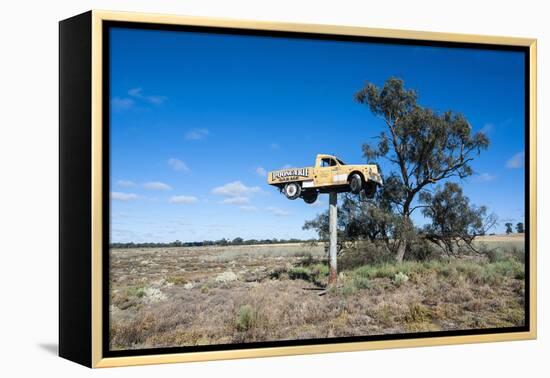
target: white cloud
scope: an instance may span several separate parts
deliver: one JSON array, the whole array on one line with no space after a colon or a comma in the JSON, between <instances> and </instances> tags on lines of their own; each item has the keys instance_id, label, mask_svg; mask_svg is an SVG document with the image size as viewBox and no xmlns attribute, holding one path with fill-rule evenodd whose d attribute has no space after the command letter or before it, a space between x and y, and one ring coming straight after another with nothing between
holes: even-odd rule
<instances>
[{"instance_id":1,"label":"white cloud","mask_svg":"<svg viewBox=\"0 0 550 378\"><path fill-rule=\"evenodd\" d=\"M230 197L225 199L220 203L226 204L241 205L248 204L250 201L248 197L244 197L240 196L242 197Z\"/></svg>"},{"instance_id":2,"label":"white cloud","mask_svg":"<svg viewBox=\"0 0 550 378\"><path fill-rule=\"evenodd\" d=\"M170 197L169 201L170 203L181 204L188 204L195 203L199 200L197 198L193 196L180 195L178 196L174 196Z\"/></svg>"},{"instance_id":3,"label":"white cloud","mask_svg":"<svg viewBox=\"0 0 550 378\"><path fill-rule=\"evenodd\" d=\"M249 212L256 212L258 210L257 207L253 206L240 206L239 208L244 211Z\"/></svg>"},{"instance_id":4,"label":"white cloud","mask_svg":"<svg viewBox=\"0 0 550 378\"><path fill-rule=\"evenodd\" d=\"M286 216L290 215L290 212L286 211L276 207L267 207L266 210L270 212L274 215L279 216Z\"/></svg>"},{"instance_id":5,"label":"white cloud","mask_svg":"<svg viewBox=\"0 0 550 378\"><path fill-rule=\"evenodd\" d=\"M228 183L222 186L214 188L212 191L213 194L220 195L228 197L242 197L253 194L261 192L261 189L257 186L252 187L248 187L238 180L234 182Z\"/></svg>"},{"instance_id":6,"label":"white cloud","mask_svg":"<svg viewBox=\"0 0 550 378\"><path fill-rule=\"evenodd\" d=\"M166 96L150 95L143 95L143 89L139 87L137 88L133 88L129 90L128 91L128 95L131 95L130 96L141 100L155 105L159 105L166 101L167 97Z\"/></svg>"},{"instance_id":7,"label":"white cloud","mask_svg":"<svg viewBox=\"0 0 550 378\"><path fill-rule=\"evenodd\" d=\"M506 167L509 168L513 169L522 168L524 165L525 158L525 154L523 150L522 152L517 153L510 158L506 163Z\"/></svg>"},{"instance_id":8,"label":"white cloud","mask_svg":"<svg viewBox=\"0 0 550 378\"><path fill-rule=\"evenodd\" d=\"M114 110L118 111L127 110L131 108L134 104L134 100L130 98L126 98L114 97L111 101L111 105L113 109Z\"/></svg>"},{"instance_id":9,"label":"white cloud","mask_svg":"<svg viewBox=\"0 0 550 378\"><path fill-rule=\"evenodd\" d=\"M146 98L148 102L153 103L151 104L159 105L163 103L167 100L167 97L165 96L147 96Z\"/></svg>"},{"instance_id":10,"label":"white cloud","mask_svg":"<svg viewBox=\"0 0 550 378\"><path fill-rule=\"evenodd\" d=\"M265 169L262 167L258 167L256 170L257 175L261 177L266 177L267 173Z\"/></svg>"},{"instance_id":11,"label":"white cloud","mask_svg":"<svg viewBox=\"0 0 550 378\"><path fill-rule=\"evenodd\" d=\"M478 131L488 135L490 133L494 130L495 126L493 123L487 123Z\"/></svg>"},{"instance_id":12,"label":"white cloud","mask_svg":"<svg viewBox=\"0 0 550 378\"><path fill-rule=\"evenodd\" d=\"M116 183L117 186L124 187L132 187L136 186L136 183L132 181L128 180L118 180Z\"/></svg>"},{"instance_id":13,"label":"white cloud","mask_svg":"<svg viewBox=\"0 0 550 378\"><path fill-rule=\"evenodd\" d=\"M131 88L133 89L129 89L127 93L131 96L134 97L141 98L142 96L142 88Z\"/></svg>"},{"instance_id":14,"label":"white cloud","mask_svg":"<svg viewBox=\"0 0 550 378\"><path fill-rule=\"evenodd\" d=\"M180 171L189 172L190 170L186 163L179 159L175 158L170 158L168 161L168 165L175 171Z\"/></svg>"},{"instance_id":15,"label":"white cloud","mask_svg":"<svg viewBox=\"0 0 550 378\"><path fill-rule=\"evenodd\" d=\"M280 149L280 145L277 143L272 143L271 142L270 147L272 150L276 150Z\"/></svg>"},{"instance_id":16,"label":"white cloud","mask_svg":"<svg viewBox=\"0 0 550 378\"><path fill-rule=\"evenodd\" d=\"M121 201L126 201L135 200L139 198L139 196L138 195L133 193L115 192L111 192L111 198L112 200Z\"/></svg>"},{"instance_id":17,"label":"white cloud","mask_svg":"<svg viewBox=\"0 0 550 378\"><path fill-rule=\"evenodd\" d=\"M199 128L197 129L193 129L189 131L185 134L185 139L190 140L200 140L206 138L209 134L209 130L205 128Z\"/></svg>"},{"instance_id":18,"label":"white cloud","mask_svg":"<svg viewBox=\"0 0 550 378\"><path fill-rule=\"evenodd\" d=\"M473 179L477 182L488 182L492 181L497 177L494 175L492 175L488 173L482 173L474 176Z\"/></svg>"},{"instance_id":19,"label":"white cloud","mask_svg":"<svg viewBox=\"0 0 550 378\"><path fill-rule=\"evenodd\" d=\"M164 183L160 182L148 182L143 184L143 187L147 189L154 190L172 190L172 187Z\"/></svg>"}]
</instances>

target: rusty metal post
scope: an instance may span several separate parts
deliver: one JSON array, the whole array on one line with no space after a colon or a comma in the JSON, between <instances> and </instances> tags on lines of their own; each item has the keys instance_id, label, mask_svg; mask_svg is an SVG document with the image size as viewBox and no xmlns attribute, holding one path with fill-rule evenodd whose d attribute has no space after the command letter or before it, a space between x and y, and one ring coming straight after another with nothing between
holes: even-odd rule
<instances>
[{"instance_id":1,"label":"rusty metal post","mask_svg":"<svg viewBox=\"0 0 550 378\"><path fill-rule=\"evenodd\" d=\"M329 284L335 284L337 281L337 192L329 192L329 232L330 236L329 253Z\"/></svg>"}]
</instances>

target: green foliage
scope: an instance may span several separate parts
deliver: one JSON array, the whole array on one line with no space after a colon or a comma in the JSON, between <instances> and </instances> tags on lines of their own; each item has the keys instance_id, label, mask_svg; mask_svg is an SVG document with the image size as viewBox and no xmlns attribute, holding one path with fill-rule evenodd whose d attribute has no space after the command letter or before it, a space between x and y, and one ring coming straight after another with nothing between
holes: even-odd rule
<instances>
[{"instance_id":1,"label":"green foliage","mask_svg":"<svg viewBox=\"0 0 550 378\"><path fill-rule=\"evenodd\" d=\"M328 266L326 264L318 263L313 265L307 266L298 266L290 268L287 272L289 279L295 280L300 279L306 281L311 282L317 285L320 285L324 279L328 276L329 270Z\"/></svg>"},{"instance_id":2,"label":"green foliage","mask_svg":"<svg viewBox=\"0 0 550 378\"><path fill-rule=\"evenodd\" d=\"M308 281L310 280L311 272L310 270L304 267L299 266L297 267L292 267L289 271L288 269L288 274L289 278L294 280L299 279L306 280L304 281Z\"/></svg>"},{"instance_id":3,"label":"green foliage","mask_svg":"<svg viewBox=\"0 0 550 378\"><path fill-rule=\"evenodd\" d=\"M342 287L341 292L344 296L349 296L355 294L357 291L357 289L354 283L355 282L348 282Z\"/></svg>"},{"instance_id":4,"label":"green foliage","mask_svg":"<svg viewBox=\"0 0 550 378\"><path fill-rule=\"evenodd\" d=\"M513 224L511 223L505 223L506 230L506 234L510 234L513 233Z\"/></svg>"},{"instance_id":5,"label":"green foliage","mask_svg":"<svg viewBox=\"0 0 550 378\"><path fill-rule=\"evenodd\" d=\"M394 275L393 281L396 286L399 287L406 283L409 279L409 277L405 274L401 272L398 272L398 273Z\"/></svg>"},{"instance_id":6,"label":"green foliage","mask_svg":"<svg viewBox=\"0 0 550 378\"><path fill-rule=\"evenodd\" d=\"M252 306L247 304L248 305L241 306L238 311L235 322L235 327L237 330L242 332L247 331L253 328L256 322L258 315Z\"/></svg>"},{"instance_id":7,"label":"green foliage","mask_svg":"<svg viewBox=\"0 0 550 378\"><path fill-rule=\"evenodd\" d=\"M371 287L371 284L369 279L365 277L357 276L356 275L353 279L353 285L358 289L367 289Z\"/></svg>"},{"instance_id":8,"label":"green foliage","mask_svg":"<svg viewBox=\"0 0 550 378\"><path fill-rule=\"evenodd\" d=\"M427 321L431 319L431 312L429 308L419 303L411 303L408 307L408 312L406 312L403 319L407 322L421 323Z\"/></svg>"},{"instance_id":9,"label":"green foliage","mask_svg":"<svg viewBox=\"0 0 550 378\"><path fill-rule=\"evenodd\" d=\"M131 286L126 289L126 295L129 297L133 297L141 298L145 296L145 288L142 286Z\"/></svg>"},{"instance_id":10,"label":"green foliage","mask_svg":"<svg viewBox=\"0 0 550 378\"><path fill-rule=\"evenodd\" d=\"M470 164L472 157L488 147L489 141L486 135L480 132L473 134L470 124L462 114L449 111L439 113L418 104L416 91L405 88L403 80L393 77L388 79L381 89L370 82L355 95L356 102L367 106L372 113L384 119L386 128L380 135L376 145L367 144L363 148L365 157L372 160L382 157L386 157L397 166L397 174L403 187L402 198L405 201L426 186L440 180L455 176L461 178L471 175L472 171ZM406 193L406 189L418 190L414 193Z\"/></svg>"},{"instance_id":11,"label":"green foliage","mask_svg":"<svg viewBox=\"0 0 550 378\"><path fill-rule=\"evenodd\" d=\"M394 254L389 251L382 243L375 243L368 241L363 241L352 244L347 248L343 252L339 257L338 263L339 265L339 269L345 270L349 270L366 265L378 265L394 261Z\"/></svg>"},{"instance_id":12,"label":"green foliage","mask_svg":"<svg viewBox=\"0 0 550 378\"><path fill-rule=\"evenodd\" d=\"M516 229L517 233L523 233L525 232L524 225L522 222L518 222L516 225Z\"/></svg>"},{"instance_id":13,"label":"green foliage","mask_svg":"<svg viewBox=\"0 0 550 378\"><path fill-rule=\"evenodd\" d=\"M487 214L486 206L476 207L470 204L469 198L463 195L462 189L457 183L446 182L443 188L438 188L434 194L427 192L420 193L420 201L423 205L422 214L432 221L423 228L423 235L448 255L455 255L462 252L462 248L479 253L473 244L474 238L479 235L484 235L488 229L496 225L496 216Z\"/></svg>"},{"instance_id":14,"label":"green foliage","mask_svg":"<svg viewBox=\"0 0 550 378\"><path fill-rule=\"evenodd\" d=\"M435 245L424 237L418 235L410 241L409 248L409 252L406 257L406 260L419 261L427 261L437 259L438 255Z\"/></svg>"}]
</instances>

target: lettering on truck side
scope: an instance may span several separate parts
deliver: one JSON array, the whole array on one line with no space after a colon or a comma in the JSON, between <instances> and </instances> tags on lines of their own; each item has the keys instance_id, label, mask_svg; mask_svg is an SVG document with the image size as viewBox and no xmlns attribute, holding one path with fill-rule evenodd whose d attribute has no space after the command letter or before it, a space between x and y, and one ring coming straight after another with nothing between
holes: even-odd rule
<instances>
[{"instance_id":1,"label":"lettering on truck side","mask_svg":"<svg viewBox=\"0 0 550 378\"><path fill-rule=\"evenodd\" d=\"M300 169L295 169L283 170L272 172L272 180L283 179L287 179L291 177L309 177L309 168L298 168Z\"/></svg>"}]
</instances>

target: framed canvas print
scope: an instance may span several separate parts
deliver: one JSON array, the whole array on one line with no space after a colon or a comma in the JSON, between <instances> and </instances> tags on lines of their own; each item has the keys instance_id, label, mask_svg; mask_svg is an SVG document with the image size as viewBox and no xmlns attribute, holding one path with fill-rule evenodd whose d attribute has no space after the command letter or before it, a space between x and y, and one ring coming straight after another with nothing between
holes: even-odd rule
<instances>
[{"instance_id":1,"label":"framed canvas print","mask_svg":"<svg viewBox=\"0 0 550 378\"><path fill-rule=\"evenodd\" d=\"M59 352L62 357L90 367L99 367L527 339L536 338L536 41L532 39L464 35L320 25L272 23L160 15L92 11L60 22L60 265Z\"/></svg>"}]
</instances>

